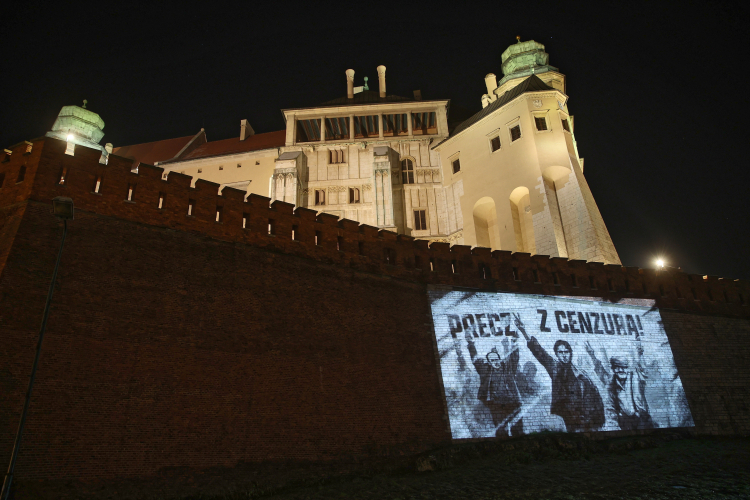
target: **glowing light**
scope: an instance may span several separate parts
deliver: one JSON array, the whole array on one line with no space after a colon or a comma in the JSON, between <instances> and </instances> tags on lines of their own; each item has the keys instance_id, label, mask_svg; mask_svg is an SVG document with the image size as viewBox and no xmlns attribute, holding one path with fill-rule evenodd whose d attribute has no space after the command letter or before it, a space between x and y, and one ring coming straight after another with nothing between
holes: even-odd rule
<instances>
[{"instance_id":1,"label":"glowing light","mask_svg":"<svg viewBox=\"0 0 750 500\"><path fill-rule=\"evenodd\" d=\"M658 267L663 268L665 264L665 263L663 259L658 259L656 262L656 264Z\"/></svg>"},{"instance_id":2,"label":"glowing light","mask_svg":"<svg viewBox=\"0 0 750 500\"><path fill-rule=\"evenodd\" d=\"M67 140L70 141L72 141L74 139L74 135L72 134L68 134L67 136Z\"/></svg>"}]
</instances>

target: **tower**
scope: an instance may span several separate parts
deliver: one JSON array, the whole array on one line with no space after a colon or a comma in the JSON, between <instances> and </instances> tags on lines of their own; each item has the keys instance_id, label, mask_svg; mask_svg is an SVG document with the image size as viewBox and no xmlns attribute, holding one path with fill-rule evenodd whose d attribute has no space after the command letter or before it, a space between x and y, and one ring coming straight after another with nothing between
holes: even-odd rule
<instances>
[{"instance_id":1,"label":"tower","mask_svg":"<svg viewBox=\"0 0 750 500\"><path fill-rule=\"evenodd\" d=\"M463 193L460 202L464 225L463 242L468 245L616 264L620 261L592 194L583 175L583 158L579 157L575 138L573 117L569 114L564 75L551 65L543 45L532 40L525 42L518 41L502 53L503 78L498 82L492 72L485 77L487 92L482 98L482 110L456 127L448 138L434 148L440 155L445 186L458 186L454 191Z\"/></svg>"}]
</instances>

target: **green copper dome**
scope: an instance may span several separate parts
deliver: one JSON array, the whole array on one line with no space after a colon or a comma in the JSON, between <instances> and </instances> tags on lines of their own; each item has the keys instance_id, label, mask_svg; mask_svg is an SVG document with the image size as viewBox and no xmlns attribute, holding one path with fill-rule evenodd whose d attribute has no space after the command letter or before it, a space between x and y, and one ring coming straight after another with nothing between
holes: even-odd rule
<instances>
[{"instance_id":1,"label":"green copper dome","mask_svg":"<svg viewBox=\"0 0 750 500\"><path fill-rule=\"evenodd\" d=\"M105 124L99 115L85 108L86 102L84 100L84 107L74 106L64 106L61 110L52 127L52 131L47 132L46 136L55 138L66 141L71 141L77 144L96 149L103 150L102 146L98 144L104 135L103 129ZM71 139L67 138L72 135Z\"/></svg>"},{"instance_id":2,"label":"green copper dome","mask_svg":"<svg viewBox=\"0 0 750 500\"><path fill-rule=\"evenodd\" d=\"M518 43L510 46L501 55L502 65L503 77L499 85L510 79L528 76L532 74L537 74L549 71L558 71L558 68L549 65L549 54L546 53L544 45L533 40L522 42L519 39Z\"/></svg>"}]
</instances>

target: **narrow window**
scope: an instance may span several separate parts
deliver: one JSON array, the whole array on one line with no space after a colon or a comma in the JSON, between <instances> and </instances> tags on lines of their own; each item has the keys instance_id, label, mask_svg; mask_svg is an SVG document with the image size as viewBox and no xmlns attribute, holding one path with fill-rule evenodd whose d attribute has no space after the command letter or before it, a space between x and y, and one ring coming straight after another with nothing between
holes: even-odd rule
<instances>
[{"instance_id":1,"label":"narrow window","mask_svg":"<svg viewBox=\"0 0 750 500\"><path fill-rule=\"evenodd\" d=\"M93 192L98 194L100 191L102 180L103 180L101 176L97 176L95 182L93 189Z\"/></svg>"},{"instance_id":2,"label":"narrow window","mask_svg":"<svg viewBox=\"0 0 750 500\"><path fill-rule=\"evenodd\" d=\"M596 284L596 283L593 276L589 276L590 289L594 290L597 289Z\"/></svg>"},{"instance_id":3,"label":"narrow window","mask_svg":"<svg viewBox=\"0 0 750 500\"><path fill-rule=\"evenodd\" d=\"M694 299L694 300L698 300L698 297L695 288L691 288L691 293Z\"/></svg>"},{"instance_id":4,"label":"narrow window","mask_svg":"<svg viewBox=\"0 0 750 500\"><path fill-rule=\"evenodd\" d=\"M539 271L535 269L531 271L533 272L533 278L535 283L540 283L538 272Z\"/></svg>"},{"instance_id":5,"label":"narrow window","mask_svg":"<svg viewBox=\"0 0 750 500\"><path fill-rule=\"evenodd\" d=\"M0 173L0 187L1 189L4 182L5 178L5 173Z\"/></svg>"},{"instance_id":6,"label":"narrow window","mask_svg":"<svg viewBox=\"0 0 750 500\"><path fill-rule=\"evenodd\" d=\"M315 231L315 244L316 246L321 245L322 241L322 235L320 231Z\"/></svg>"},{"instance_id":7,"label":"narrow window","mask_svg":"<svg viewBox=\"0 0 750 500\"><path fill-rule=\"evenodd\" d=\"M610 292L614 292L615 290L614 288L612 279L609 279L608 277L607 282L608 288Z\"/></svg>"},{"instance_id":8,"label":"narrow window","mask_svg":"<svg viewBox=\"0 0 750 500\"><path fill-rule=\"evenodd\" d=\"M451 272L455 274L457 272L456 261L455 259L451 261Z\"/></svg>"},{"instance_id":9,"label":"narrow window","mask_svg":"<svg viewBox=\"0 0 750 500\"><path fill-rule=\"evenodd\" d=\"M565 131L570 132L570 128L569 123L567 118L562 118L562 126Z\"/></svg>"},{"instance_id":10,"label":"narrow window","mask_svg":"<svg viewBox=\"0 0 750 500\"><path fill-rule=\"evenodd\" d=\"M358 244L358 251L359 255L364 255L364 243L363 241L359 241Z\"/></svg>"},{"instance_id":11,"label":"narrow window","mask_svg":"<svg viewBox=\"0 0 750 500\"><path fill-rule=\"evenodd\" d=\"M342 251L343 239L343 237L339 236L337 238L337 249L338 251Z\"/></svg>"},{"instance_id":12,"label":"narrow window","mask_svg":"<svg viewBox=\"0 0 750 500\"><path fill-rule=\"evenodd\" d=\"M426 220L426 210L414 210L414 230L423 230L427 229Z\"/></svg>"},{"instance_id":13,"label":"narrow window","mask_svg":"<svg viewBox=\"0 0 750 500\"><path fill-rule=\"evenodd\" d=\"M385 248L384 250L385 262L388 264L394 265L396 262L395 254L395 250L391 248Z\"/></svg>"},{"instance_id":14,"label":"narrow window","mask_svg":"<svg viewBox=\"0 0 750 500\"><path fill-rule=\"evenodd\" d=\"M521 281L519 276L519 272L517 267L513 267L512 269L513 277L515 281Z\"/></svg>"},{"instance_id":15,"label":"narrow window","mask_svg":"<svg viewBox=\"0 0 750 500\"><path fill-rule=\"evenodd\" d=\"M137 186L134 184L129 184L128 187L128 192L127 201L134 201L135 187Z\"/></svg>"},{"instance_id":16,"label":"narrow window","mask_svg":"<svg viewBox=\"0 0 750 500\"><path fill-rule=\"evenodd\" d=\"M237 164L237 168L241 168L241 164Z\"/></svg>"},{"instance_id":17,"label":"narrow window","mask_svg":"<svg viewBox=\"0 0 750 500\"><path fill-rule=\"evenodd\" d=\"M660 284L659 287L660 296L665 297L665 292L664 288L662 284Z\"/></svg>"},{"instance_id":18,"label":"narrow window","mask_svg":"<svg viewBox=\"0 0 750 500\"><path fill-rule=\"evenodd\" d=\"M218 206L217 204L216 211L216 218L215 222L222 222L223 208L222 206Z\"/></svg>"},{"instance_id":19,"label":"narrow window","mask_svg":"<svg viewBox=\"0 0 750 500\"><path fill-rule=\"evenodd\" d=\"M360 192L358 188L349 188L349 203L356 204L356 203L360 203Z\"/></svg>"},{"instance_id":20,"label":"narrow window","mask_svg":"<svg viewBox=\"0 0 750 500\"><path fill-rule=\"evenodd\" d=\"M158 207L159 209L163 209L164 207L164 202L166 197L166 193L162 192L160 192L159 195Z\"/></svg>"},{"instance_id":21,"label":"narrow window","mask_svg":"<svg viewBox=\"0 0 750 500\"><path fill-rule=\"evenodd\" d=\"M401 161L402 175L402 184L414 184L414 169L412 160L407 158Z\"/></svg>"},{"instance_id":22,"label":"narrow window","mask_svg":"<svg viewBox=\"0 0 750 500\"><path fill-rule=\"evenodd\" d=\"M243 213L242 224L242 226L243 228L247 228L247 223L249 218L249 214L247 213Z\"/></svg>"},{"instance_id":23,"label":"narrow window","mask_svg":"<svg viewBox=\"0 0 750 500\"><path fill-rule=\"evenodd\" d=\"M315 190L315 205L325 205L325 190Z\"/></svg>"},{"instance_id":24,"label":"narrow window","mask_svg":"<svg viewBox=\"0 0 750 500\"><path fill-rule=\"evenodd\" d=\"M460 163L460 159L457 159L452 162L452 166L453 172L454 174L459 172L461 169Z\"/></svg>"},{"instance_id":25,"label":"narrow window","mask_svg":"<svg viewBox=\"0 0 750 500\"><path fill-rule=\"evenodd\" d=\"M491 278L491 272L489 268L484 264L480 264L481 274L482 279L487 280L485 279Z\"/></svg>"},{"instance_id":26,"label":"narrow window","mask_svg":"<svg viewBox=\"0 0 750 500\"><path fill-rule=\"evenodd\" d=\"M434 258L431 257L429 262L430 266L430 271L434 271Z\"/></svg>"},{"instance_id":27,"label":"narrow window","mask_svg":"<svg viewBox=\"0 0 750 500\"><path fill-rule=\"evenodd\" d=\"M67 167L63 167L61 170L58 184L61 185L65 185L66 181L66 177L68 169Z\"/></svg>"},{"instance_id":28,"label":"narrow window","mask_svg":"<svg viewBox=\"0 0 750 500\"><path fill-rule=\"evenodd\" d=\"M630 283L628 279L626 279L625 282L625 289L628 294L631 290L630 289Z\"/></svg>"},{"instance_id":29,"label":"narrow window","mask_svg":"<svg viewBox=\"0 0 750 500\"><path fill-rule=\"evenodd\" d=\"M23 182L25 178L26 169L26 165L22 165L19 170L18 176L16 182L17 183Z\"/></svg>"},{"instance_id":30,"label":"narrow window","mask_svg":"<svg viewBox=\"0 0 750 500\"><path fill-rule=\"evenodd\" d=\"M557 272L553 272L552 275L553 280L553 284L558 286L560 285Z\"/></svg>"},{"instance_id":31,"label":"narrow window","mask_svg":"<svg viewBox=\"0 0 750 500\"><path fill-rule=\"evenodd\" d=\"M496 136L491 139L490 144L491 142L491 151L494 152L500 149L501 144L500 141L500 137Z\"/></svg>"},{"instance_id":32,"label":"narrow window","mask_svg":"<svg viewBox=\"0 0 750 500\"><path fill-rule=\"evenodd\" d=\"M535 117L535 122L537 130L542 131L548 130L547 129L546 118L544 117Z\"/></svg>"},{"instance_id":33,"label":"narrow window","mask_svg":"<svg viewBox=\"0 0 750 500\"><path fill-rule=\"evenodd\" d=\"M187 215L191 216L194 215L195 205L195 200L190 199L188 205L188 210Z\"/></svg>"},{"instance_id":34,"label":"narrow window","mask_svg":"<svg viewBox=\"0 0 750 500\"><path fill-rule=\"evenodd\" d=\"M292 228L292 240L297 241L298 231L298 225L293 225Z\"/></svg>"},{"instance_id":35,"label":"narrow window","mask_svg":"<svg viewBox=\"0 0 750 500\"><path fill-rule=\"evenodd\" d=\"M515 141L521 138L521 134L520 125L516 125L510 129L511 139L511 141Z\"/></svg>"},{"instance_id":36,"label":"narrow window","mask_svg":"<svg viewBox=\"0 0 750 500\"><path fill-rule=\"evenodd\" d=\"M275 221L271 219L269 219L268 222L268 234L271 235L275 235Z\"/></svg>"}]
</instances>

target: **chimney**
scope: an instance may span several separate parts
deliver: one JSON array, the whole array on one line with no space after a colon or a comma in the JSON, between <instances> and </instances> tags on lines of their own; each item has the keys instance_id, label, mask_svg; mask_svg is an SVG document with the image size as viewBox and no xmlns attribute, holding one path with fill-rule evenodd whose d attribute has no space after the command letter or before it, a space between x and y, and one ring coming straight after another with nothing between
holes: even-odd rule
<instances>
[{"instance_id":1,"label":"chimney","mask_svg":"<svg viewBox=\"0 0 750 500\"><path fill-rule=\"evenodd\" d=\"M496 96L494 92L497 87L496 75L490 73L485 76L485 81L487 90L487 94L489 97L490 101L494 102L496 100Z\"/></svg>"},{"instance_id":2,"label":"chimney","mask_svg":"<svg viewBox=\"0 0 750 500\"><path fill-rule=\"evenodd\" d=\"M354 95L354 88L353 84L355 71L352 69L346 69L347 87L347 99L353 99Z\"/></svg>"},{"instance_id":3,"label":"chimney","mask_svg":"<svg viewBox=\"0 0 750 500\"><path fill-rule=\"evenodd\" d=\"M383 64L377 67L378 78L379 80L379 94L381 98L386 98L386 87L385 76L386 68Z\"/></svg>"},{"instance_id":4,"label":"chimney","mask_svg":"<svg viewBox=\"0 0 750 500\"><path fill-rule=\"evenodd\" d=\"M422 100L421 90L415 90L413 91L414 95L414 100Z\"/></svg>"},{"instance_id":5,"label":"chimney","mask_svg":"<svg viewBox=\"0 0 750 500\"><path fill-rule=\"evenodd\" d=\"M482 103L482 108L486 108L490 102L490 99L488 95L486 94L484 94L481 99Z\"/></svg>"},{"instance_id":6,"label":"chimney","mask_svg":"<svg viewBox=\"0 0 750 500\"><path fill-rule=\"evenodd\" d=\"M254 135L255 133L253 129L246 119L242 119L244 120L241 120L241 128L240 141L244 141L247 137Z\"/></svg>"}]
</instances>

